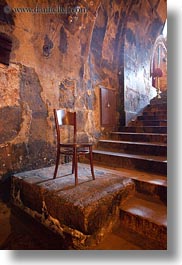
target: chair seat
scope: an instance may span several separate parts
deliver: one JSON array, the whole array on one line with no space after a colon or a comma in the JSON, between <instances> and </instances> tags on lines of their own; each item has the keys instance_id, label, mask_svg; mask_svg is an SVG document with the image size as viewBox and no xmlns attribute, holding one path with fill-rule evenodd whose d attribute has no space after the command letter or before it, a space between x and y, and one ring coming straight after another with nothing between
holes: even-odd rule
<instances>
[{"instance_id":1,"label":"chair seat","mask_svg":"<svg viewBox=\"0 0 182 265\"><path fill-rule=\"evenodd\" d=\"M63 143L65 144L60 143L60 153L62 154L69 155L73 155L74 153L74 148L78 149L77 150L77 154L88 154L89 152L88 148L93 144L89 143L76 143L72 142L74 143ZM87 148L88 149L85 149L83 148Z\"/></svg>"},{"instance_id":2,"label":"chair seat","mask_svg":"<svg viewBox=\"0 0 182 265\"><path fill-rule=\"evenodd\" d=\"M81 148L85 147L89 147L93 145L93 144L89 142L84 142L86 143L82 142L83 143L75 142L70 142L68 143L60 143L60 147L65 147L70 148L77 147L75 148L83 147Z\"/></svg>"}]
</instances>

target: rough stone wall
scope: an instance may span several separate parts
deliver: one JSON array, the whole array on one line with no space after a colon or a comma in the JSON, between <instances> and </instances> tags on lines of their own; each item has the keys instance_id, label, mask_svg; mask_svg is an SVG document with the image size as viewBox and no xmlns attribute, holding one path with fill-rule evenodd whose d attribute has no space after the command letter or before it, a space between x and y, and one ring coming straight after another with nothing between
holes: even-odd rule
<instances>
[{"instance_id":1,"label":"rough stone wall","mask_svg":"<svg viewBox=\"0 0 182 265\"><path fill-rule=\"evenodd\" d=\"M126 16L127 14L125 10L127 9L126 1L122 0L104 1L104 0L100 2L97 10L97 14L93 30L91 42L88 62L92 86L98 89L99 92L100 87L103 87L109 89L115 90L116 94L117 104L116 123L118 126L119 122L120 107L122 100L119 94L119 71L121 62L120 49L121 44L124 43L124 39L122 38L123 26L125 23Z\"/></svg>"},{"instance_id":2,"label":"rough stone wall","mask_svg":"<svg viewBox=\"0 0 182 265\"><path fill-rule=\"evenodd\" d=\"M78 137L95 141L103 133L100 124L100 86L116 90L117 96L117 117L119 122L119 113L137 112L143 104L137 102L139 93L139 101L144 98L145 103L149 99L148 92L150 94L148 70L149 58L149 52L147 47L151 48L152 42L148 43L148 38L147 34L152 35L152 22L155 16L145 12L141 14L140 3L142 3L142 9L152 12L148 6L150 1L116 0L76 1L77 3L86 5L88 9L86 13L78 13L78 19L71 22L68 14L45 14L26 12L4 13L3 7L7 5L11 7L36 7L37 1L19 0L0 0L0 32L6 35L12 39L12 49L10 55L10 61L8 66L0 63L0 179L4 175L19 171L46 166L55 163L55 130L53 114L53 108L64 108L77 111L78 117ZM72 5L73 1L53 1L43 0L38 2L40 7ZM143 20L147 26L146 30L140 31ZM140 75L145 76L145 81L138 79ZM161 0L161 4L166 2Z\"/></svg>"},{"instance_id":3,"label":"rough stone wall","mask_svg":"<svg viewBox=\"0 0 182 265\"><path fill-rule=\"evenodd\" d=\"M4 33L11 37L13 46L10 56L10 60L9 67L0 63L0 161L0 176L2 177L4 174L38 167L47 166L55 162L55 132L53 112L53 108L65 108L71 110L76 110L78 114L78 129L80 138L94 140L99 134L100 130L97 116L93 111L97 102L94 88L91 86L89 77L86 76L86 62L88 58L89 42L94 21L93 11L89 14L79 14L78 19L75 23L69 24L67 14L44 14L23 12L11 14L4 12L3 17L0 22L0 32ZM12 8L17 7L36 7L36 1L11 1L1 1L1 14L4 11L2 7L7 5ZM42 1L39 7L50 7L49 1ZM54 7L58 6L57 1L52 1L50 5ZM11 16L11 24L7 23L6 18ZM61 7L65 1L59 1Z\"/></svg>"},{"instance_id":4,"label":"rough stone wall","mask_svg":"<svg viewBox=\"0 0 182 265\"><path fill-rule=\"evenodd\" d=\"M158 0L152 1L148 0L146 1L134 1L130 9L130 14L127 20L125 31L125 38L124 61L124 98L125 106L126 124L140 112L140 110L144 108L156 94L156 90L152 87L152 83L150 75L150 62L153 50L153 46L157 37L160 35L165 22L167 10L167 6L166 1L162 0Z\"/></svg>"}]
</instances>

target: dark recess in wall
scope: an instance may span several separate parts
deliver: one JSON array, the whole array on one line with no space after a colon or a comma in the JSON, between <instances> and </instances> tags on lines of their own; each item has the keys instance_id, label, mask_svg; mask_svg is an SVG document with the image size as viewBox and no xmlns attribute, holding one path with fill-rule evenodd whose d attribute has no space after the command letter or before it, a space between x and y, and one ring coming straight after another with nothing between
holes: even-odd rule
<instances>
[{"instance_id":1,"label":"dark recess in wall","mask_svg":"<svg viewBox=\"0 0 182 265\"><path fill-rule=\"evenodd\" d=\"M7 65L9 65L10 55L12 46L12 42L11 38L7 35L3 33L0 33L0 63Z\"/></svg>"}]
</instances>

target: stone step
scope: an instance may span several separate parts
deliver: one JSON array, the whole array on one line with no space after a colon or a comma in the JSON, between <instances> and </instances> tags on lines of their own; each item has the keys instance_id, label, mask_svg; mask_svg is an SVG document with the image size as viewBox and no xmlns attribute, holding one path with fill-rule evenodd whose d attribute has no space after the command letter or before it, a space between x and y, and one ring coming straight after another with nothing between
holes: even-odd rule
<instances>
[{"instance_id":1,"label":"stone step","mask_svg":"<svg viewBox=\"0 0 182 265\"><path fill-rule=\"evenodd\" d=\"M130 126L167 126L167 120L134 120L136 121L131 121L130 124Z\"/></svg>"},{"instance_id":2,"label":"stone step","mask_svg":"<svg viewBox=\"0 0 182 265\"><path fill-rule=\"evenodd\" d=\"M157 134L162 133L167 134L167 126L124 126L126 127L121 127L120 130L122 132L128 132L143 133L159 133Z\"/></svg>"},{"instance_id":3,"label":"stone step","mask_svg":"<svg viewBox=\"0 0 182 265\"><path fill-rule=\"evenodd\" d=\"M147 105L144 109L144 111L157 111L155 112L160 111L162 110L167 112L167 104L165 103L161 103L163 104L155 104Z\"/></svg>"},{"instance_id":4,"label":"stone step","mask_svg":"<svg viewBox=\"0 0 182 265\"><path fill-rule=\"evenodd\" d=\"M127 228L147 238L155 241L160 244L162 249L167 249L167 206L159 202L153 202L145 200L137 196L134 196L126 201L121 207L120 215L121 221L121 229Z\"/></svg>"},{"instance_id":5,"label":"stone step","mask_svg":"<svg viewBox=\"0 0 182 265\"><path fill-rule=\"evenodd\" d=\"M133 141L136 142L157 142L167 143L167 134L148 133L141 133L123 132L113 132L110 134L110 138L113 140Z\"/></svg>"},{"instance_id":6,"label":"stone step","mask_svg":"<svg viewBox=\"0 0 182 265\"><path fill-rule=\"evenodd\" d=\"M135 169L163 174L167 174L167 158L162 156L154 156L142 155L130 154L114 152L102 150L95 150L94 149L93 154L94 161L103 165L112 165L112 167L117 167L124 168Z\"/></svg>"},{"instance_id":7,"label":"stone step","mask_svg":"<svg viewBox=\"0 0 182 265\"><path fill-rule=\"evenodd\" d=\"M111 150L125 153L140 154L144 154L160 156L167 156L167 145L162 143L156 143L136 142L123 141L113 140L99 140L97 147L97 148L107 150Z\"/></svg>"},{"instance_id":8,"label":"stone step","mask_svg":"<svg viewBox=\"0 0 182 265\"><path fill-rule=\"evenodd\" d=\"M150 101L150 105L156 105L163 104L167 104L167 96L166 98L162 98L158 99L157 98L153 99Z\"/></svg>"},{"instance_id":9,"label":"stone step","mask_svg":"<svg viewBox=\"0 0 182 265\"><path fill-rule=\"evenodd\" d=\"M152 240L142 235L130 230L126 227L122 227L118 225L118 226L114 228L112 232L107 234L104 238L94 249L95 250L163 250L164 248L162 245L155 240Z\"/></svg>"},{"instance_id":10,"label":"stone step","mask_svg":"<svg viewBox=\"0 0 182 265\"><path fill-rule=\"evenodd\" d=\"M113 169L111 166L107 165L103 168L106 170L107 169L112 174L116 174L122 177L125 177L131 179L135 184L135 188L137 192L138 193L144 198L148 200L155 201L159 201L159 200L165 204L167 204L167 180L166 175L157 174L149 172L145 172L145 171L120 168L117 167ZM104 169L102 168L104 167L99 166L95 163L94 165L95 169Z\"/></svg>"},{"instance_id":11,"label":"stone step","mask_svg":"<svg viewBox=\"0 0 182 265\"><path fill-rule=\"evenodd\" d=\"M158 114L160 116L163 115L161 116L166 115L167 117L167 111L166 110L156 111L152 111L148 110L150 111L144 110L146 111L143 111L142 115L145 116L145 115L148 116L156 116L157 118Z\"/></svg>"},{"instance_id":12,"label":"stone step","mask_svg":"<svg viewBox=\"0 0 182 265\"><path fill-rule=\"evenodd\" d=\"M108 233L101 242L97 245L95 249L100 250L132 250L165 250L167 247L167 226L164 226L164 232L159 227L158 222L160 222L162 213L159 220L154 220L154 224L151 224L151 218L146 218L146 210L149 212L154 211L154 215L158 218L159 212L159 208L162 208L164 214L164 218L166 221L166 214L167 210L166 206L159 207L158 205L162 205L161 202L155 201L156 202L146 200L146 203L143 203L144 201L140 194L136 194L136 197L131 198L130 201L135 199L137 196L137 204L140 197L140 203L142 200L142 204L140 204L140 207L143 207L144 213L138 216L135 212L133 217L130 216L130 209L127 213L121 208L120 214L121 218L118 224L113 228L112 232ZM154 236L151 236L151 230L148 235L148 226L152 227L152 228L157 226L157 230L162 236L162 241L161 238L156 240L156 232ZM155 207L157 203L157 211L155 211ZM131 221L128 226L129 219ZM126 203L123 208L125 208L127 203ZM122 217L125 221L123 223Z\"/></svg>"},{"instance_id":13,"label":"stone step","mask_svg":"<svg viewBox=\"0 0 182 265\"><path fill-rule=\"evenodd\" d=\"M135 184L135 188L138 193L139 193L141 198L145 200L149 200L154 202L159 201L163 203L165 205L167 205L167 182L166 176L164 176L156 175L156 180L154 176L151 176L151 180L144 178L143 179L137 178L132 178ZM165 178L166 180L164 180Z\"/></svg>"},{"instance_id":14,"label":"stone step","mask_svg":"<svg viewBox=\"0 0 182 265\"><path fill-rule=\"evenodd\" d=\"M164 99L160 98L161 99L157 98L154 98L150 100L150 104L148 106L154 105L157 106L162 105L167 106L167 98L162 98Z\"/></svg>"},{"instance_id":15,"label":"stone step","mask_svg":"<svg viewBox=\"0 0 182 265\"><path fill-rule=\"evenodd\" d=\"M150 99L150 105L163 104L167 104L167 95L161 95L161 98L157 98L157 97L152 99L151 101Z\"/></svg>"},{"instance_id":16,"label":"stone step","mask_svg":"<svg viewBox=\"0 0 182 265\"><path fill-rule=\"evenodd\" d=\"M153 116L147 115L142 115L137 117L137 120L142 120L140 121L145 120L153 120L151 121L156 120L167 120L167 115L166 114L164 115L151 115Z\"/></svg>"}]
</instances>

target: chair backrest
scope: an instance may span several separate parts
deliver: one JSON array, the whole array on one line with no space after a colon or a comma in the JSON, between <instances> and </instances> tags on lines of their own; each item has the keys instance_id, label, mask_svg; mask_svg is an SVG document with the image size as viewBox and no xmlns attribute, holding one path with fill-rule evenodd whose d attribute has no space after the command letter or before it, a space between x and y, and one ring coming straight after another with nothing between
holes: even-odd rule
<instances>
[{"instance_id":1,"label":"chair backrest","mask_svg":"<svg viewBox=\"0 0 182 265\"><path fill-rule=\"evenodd\" d=\"M73 132L73 139L75 143L76 141L76 112L72 112L61 109L54 109L54 114L56 127L57 137L58 143L60 143L60 126L69 125L74 127Z\"/></svg>"}]
</instances>

